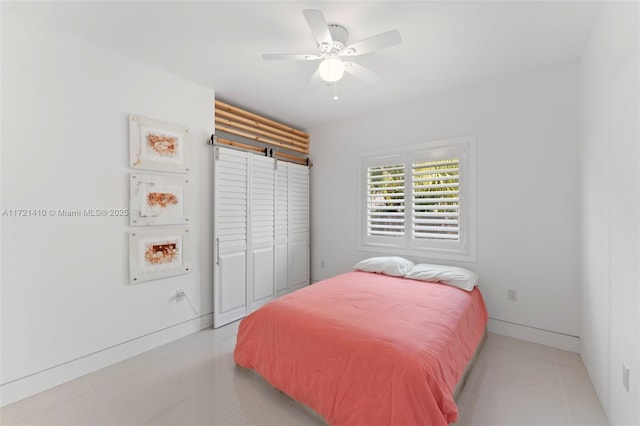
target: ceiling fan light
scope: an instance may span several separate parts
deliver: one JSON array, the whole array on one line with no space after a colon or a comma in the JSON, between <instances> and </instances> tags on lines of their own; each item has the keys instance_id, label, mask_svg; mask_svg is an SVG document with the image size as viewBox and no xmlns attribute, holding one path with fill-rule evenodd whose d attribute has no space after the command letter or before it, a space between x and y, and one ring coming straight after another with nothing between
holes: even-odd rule
<instances>
[{"instance_id":1,"label":"ceiling fan light","mask_svg":"<svg viewBox=\"0 0 640 426\"><path fill-rule=\"evenodd\" d=\"M331 56L321 62L319 66L319 71L320 77L324 80L328 82L334 82L339 80L343 77L345 68L344 62L336 56Z\"/></svg>"}]
</instances>

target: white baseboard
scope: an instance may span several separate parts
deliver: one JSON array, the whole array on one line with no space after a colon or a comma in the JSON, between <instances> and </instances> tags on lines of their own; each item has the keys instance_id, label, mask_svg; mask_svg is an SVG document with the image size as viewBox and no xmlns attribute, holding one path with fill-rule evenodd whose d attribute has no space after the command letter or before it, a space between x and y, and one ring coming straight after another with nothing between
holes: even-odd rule
<instances>
[{"instance_id":1,"label":"white baseboard","mask_svg":"<svg viewBox=\"0 0 640 426\"><path fill-rule=\"evenodd\" d=\"M4 406L46 390L129 358L203 329L213 326L213 314L209 314L190 320L143 336L82 357L0 386L0 407Z\"/></svg>"},{"instance_id":2,"label":"white baseboard","mask_svg":"<svg viewBox=\"0 0 640 426\"><path fill-rule=\"evenodd\" d=\"M569 335L527 326L499 320L495 319L489 319L488 326L488 331L510 337L545 345L560 349L578 353L580 348L580 341L579 337Z\"/></svg>"}]
</instances>

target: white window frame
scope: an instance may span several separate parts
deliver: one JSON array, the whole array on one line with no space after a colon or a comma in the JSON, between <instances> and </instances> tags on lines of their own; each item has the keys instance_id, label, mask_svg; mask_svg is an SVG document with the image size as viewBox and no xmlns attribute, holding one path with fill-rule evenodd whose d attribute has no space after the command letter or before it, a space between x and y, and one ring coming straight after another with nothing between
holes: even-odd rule
<instances>
[{"instance_id":1,"label":"white window frame","mask_svg":"<svg viewBox=\"0 0 640 426\"><path fill-rule=\"evenodd\" d=\"M359 187L360 199L359 230L359 249L391 255L400 255L449 260L476 262L476 137L467 136L361 154L360 175L361 179ZM459 158L459 239L454 241L434 239L414 239L411 232L412 220L412 164L418 162L455 158ZM405 235L398 237L372 236L367 233L367 183L369 167L396 164L405 164Z\"/></svg>"}]
</instances>

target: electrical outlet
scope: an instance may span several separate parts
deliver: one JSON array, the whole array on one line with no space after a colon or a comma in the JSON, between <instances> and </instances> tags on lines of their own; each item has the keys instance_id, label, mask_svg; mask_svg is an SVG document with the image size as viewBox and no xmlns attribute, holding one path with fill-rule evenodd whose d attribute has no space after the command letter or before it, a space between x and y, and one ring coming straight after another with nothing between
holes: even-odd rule
<instances>
[{"instance_id":1,"label":"electrical outlet","mask_svg":"<svg viewBox=\"0 0 640 426\"><path fill-rule=\"evenodd\" d=\"M622 367L622 382L623 386L628 393L629 391L629 368L624 365Z\"/></svg>"},{"instance_id":2,"label":"electrical outlet","mask_svg":"<svg viewBox=\"0 0 640 426\"><path fill-rule=\"evenodd\" d=\"M176 300L180 300L186 296L184 290L177 290L176 293Z\"/></svg>"},{"instance_id":3,"label":"electrical outlet","mask_svg":"<svg viewBox=\"0 0 640 426\"><path fill-rule=\"evenodd\" d=\"M518 295L517 290L513 289L508 289L508 300L511 301L517 301L518 299Z\"/></svg>"}]
</instances>

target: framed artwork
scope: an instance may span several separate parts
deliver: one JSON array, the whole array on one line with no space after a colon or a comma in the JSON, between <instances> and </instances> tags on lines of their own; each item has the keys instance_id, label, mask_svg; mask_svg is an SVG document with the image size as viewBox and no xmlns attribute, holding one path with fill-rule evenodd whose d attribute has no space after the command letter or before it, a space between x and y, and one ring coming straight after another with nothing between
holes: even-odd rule
<instances>
[{"instance_id":1,"label":"framed artwork","mask_svg":"<svg viewBox=\"0 0 640 426\"><path fill-rule=\"evenodd\" d=\"M161 171L186 173L190 173L190 132L186 127L136 115L130 115L129 135L130 139L130 164L131 168Z\"/></svg>"},{"instance_id":2,"label":"framed artwork","mask_svg":"<svg viewBox=\"0 0 640 426\"><path fill-rule=\"evenodd\" d=\"M190 219L190 176L140 174L133 172L130 176L130 226L145 226L179 224L188 224Z\"/></svg>"},{"instance_id":3,"label":"framed artwork","mask_svg":"<svg viewBox=\"0 0 640 426\"><path fill-rule=\"evenodd\" d=\"M135 283L188 273L190 269L190 246L189 229L185 227L149 229L130 231L129 236L130 270L130 282Z\"/></svg>"}]
</instances>

